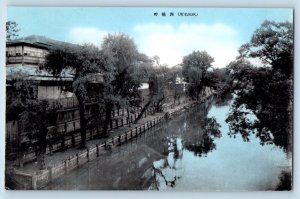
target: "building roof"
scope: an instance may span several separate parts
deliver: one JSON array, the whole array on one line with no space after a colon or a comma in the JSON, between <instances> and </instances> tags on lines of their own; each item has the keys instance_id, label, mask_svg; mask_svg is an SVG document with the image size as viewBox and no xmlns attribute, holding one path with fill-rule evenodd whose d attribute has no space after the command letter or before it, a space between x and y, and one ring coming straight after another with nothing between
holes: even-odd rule
<instances>
[{"instance_id":1,"label":"building roof","mask_svg":"<svg viewBox=\"0 0 300 199\"><path fill-rule=\"evenodd\" d=\"M52 39L42 36L35 35L31 35L29 36L17 39L11 41L7 41L6 44L8 46L14 46L20 44L25 44L31 46L43 48L45 49L49 49L62 46L71 45L75 45L70 43L69 43Z\"/></svg>"},{"instance_id":2,"label":"building roof","mask_svg":"<svg viewBox=\"0 0 300 199\"><path fill-rule=\"evenodd\" d=\"M20 78L29 80L48 81L62 81L60 80L68 81L72 81L74 76L73 77L72 71L68 70L63 70L59 77L56 77L51 74L45 70L41 70L38 66L34 65L30 65L26 64L27 65L17 64L11 64L6 66L6 78L7 80L11 80Z\"/></svg>"}]
</instances>

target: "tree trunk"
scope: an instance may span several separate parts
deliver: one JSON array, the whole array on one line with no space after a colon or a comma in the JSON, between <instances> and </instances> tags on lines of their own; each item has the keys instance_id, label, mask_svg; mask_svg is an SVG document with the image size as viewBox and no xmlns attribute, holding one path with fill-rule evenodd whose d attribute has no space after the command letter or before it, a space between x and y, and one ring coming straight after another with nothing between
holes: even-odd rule
<instances>
[{"instance_id":1,"label":"tree trunk","mask_svg":"<svg viewBox=\"0 0 300 199\"><path fill-rule=\"evenodd\" d=\"M127 112L127 117L129 118L130 117L129 108L128 107L126 108Z\"/></svg>"},{"instance_id":2,"label":"tree trunk","mask_svg":"<svg viewBox=\"0 0 300 199\"><path fill-rule=\"evenodd\" d=\"M85 111L85 107L84 103L80 100L79 101L79 107L80 123L80 131L81 135L80 148L85 148L86 146L86 126Z\"/></svg>"},{"instance_id":3,"label":"tree trunk","mask_svg":"<svg viewBox=\"0 0 300 199\"><path fill-rule=\"evenodd\" d=\"M103 136L106 137L108 136L108 127L110 123L111 119L111 115L113 108L113 104L112 104L108 102L108 104L107 102L105 108L106 110L105 115L105 119L103 129Z\"/></svg>"},{"instance_id":4,"label":"tree trunk","mask_svg":"<svg viewBox=\"0 0 300 199\"><path fill-rule=\"evenodd\" d=\"M42 170L45 169L45 156L47 144L47 136L48 130L45 125L42 125L40 129L39 130L38 140L37 153L37 161L38 169Z\"/></svg>"},{"instance_id":5,"label":"tree trunk","mask_svg":"<svg viewBox=\"0 0 300 199\"><path fill-rule=\"evenodd\" d=\"M161 112L162 110L162 103L161 105L162 101L166 98L164 96L160 99L159 100L156 104L155 107L155 111L157 112Z\"/></svg>"},{"instance_id":6,"label":"tree trunk","mask_svg":"<svg viewBox=\"0 0 300 199\"><path fill-rule=\"evenodd\" d=\"M135 119L134 124L136 124L142 117L145 112L148 108L152 101L153 95L142 109L137 118Z\"/></svg>"}]
</instances>

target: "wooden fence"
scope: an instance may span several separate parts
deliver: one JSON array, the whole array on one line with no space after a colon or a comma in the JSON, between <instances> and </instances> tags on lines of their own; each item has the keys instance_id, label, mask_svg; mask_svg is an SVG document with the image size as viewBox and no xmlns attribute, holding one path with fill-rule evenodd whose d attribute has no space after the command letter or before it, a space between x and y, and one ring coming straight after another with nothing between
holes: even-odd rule
<instances>
[{"instance_id":1,"label":"wooden fence","mask_svg":"<svg viewBox=\"0 0 300 199\"><path fill-rule=\"evenodd\" d=\"M56 134L63 135L63 137L57 138L54 140L49 139L50 141L48 145L46 150L46 154L50 154L60 150L78 146L80 143L81 136L79 130L80 132L80 123L79 119L75 119L70 121L59 124L56 126L52 126L48 127L49 132L48 135L50 137L56 137L55 133ZM23 165L28 162L36 160L36 152L32 148L22 153L22 155L17 156L19 144L18 130L17 125L17 121L13 122L8 122L6 125L6 148L7 146L6 155L8 157L15 157L15 163ZM126 109L122 109L114 110L112 113L113 118L110 123L108 130L116 129L124 126L133 123L138 116L138 111L141 111L141 108L136 108L131 110L134 114L130 113L129 118ZM90 140L102 133L101 125L97 126L89 127L88 126L87 131L86 139ZM153 107L151 107L144 113L142 118L148 117L147 115L156 113ZM55 128L55 131L50 130Z\"/></svg>"},{"instance_id":2,"label":"wooden fence","mask_svg":"<svg viewBox=\"0 0 300 199\"><path fill-rule=\"evenodd\" d=\"M188 106L182 107L173 111L165 113L163 116L159 116L142 124L131 129L117 136L110 138L101 144L96 145L67 158L44 170L38 171L31 175L26 174L22 175L19 173L17 174L21 175L25 182L30 182L26 184L31 184L31 187L27 189L37 189L41 188L53 180L65 174L66 174L72 170L77 168L86 163L95 159L100 156L108 150L112 149L111 148L119 146L125 143L141 134L146 132L149 129L155 126L163 121L167 120L177 115L181 114L182 111L189 107L193 106L193 103Z\"/></svg>"}]
</instances>

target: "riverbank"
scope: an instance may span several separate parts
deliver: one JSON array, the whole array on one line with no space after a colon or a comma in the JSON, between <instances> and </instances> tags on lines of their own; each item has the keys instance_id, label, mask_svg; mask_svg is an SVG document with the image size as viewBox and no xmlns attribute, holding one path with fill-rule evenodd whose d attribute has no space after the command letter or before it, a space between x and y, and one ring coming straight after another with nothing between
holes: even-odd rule
<instances>
[{"instance_id":1,"label":"riverbank","mask_svg":"<svg viewBox=\"0 0 300 199\"><path fill-rule=\"evenodd\" d=\"M109 134L109 137L95 140L91 140L87 142L87 149L81 150L75 148L69 149L63 152L58 152L52 155L46 155L45 158L46 169L42 170L37 170L37 162L28 163L23 167L13 167L6 171L6 183L10 183L13 184L15 189L38 189L55 179L63 175L68 173L72 170L77 168L84 164L101 156L101 154L107 153L112 147L116 147L125 143L129 140L134 138L161 122L170 118L193 106L196 101L189 101L186 103L169 107L163 112L150 115L142 119L136 124L127 125L121 128L112 130Z\"/></svg>"}]
</instances>

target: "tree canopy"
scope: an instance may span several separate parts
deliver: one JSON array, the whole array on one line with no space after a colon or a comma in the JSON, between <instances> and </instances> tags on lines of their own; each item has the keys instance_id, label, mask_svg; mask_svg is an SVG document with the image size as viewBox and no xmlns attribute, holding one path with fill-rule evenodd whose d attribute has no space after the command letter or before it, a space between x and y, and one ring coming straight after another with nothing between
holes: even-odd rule
<instances>
[{"instance_id":1,"label":"tree canopy","mask_svg":"<svg viewBox=\"0 0 300 199\"><path fill-rule=\"evenodd\" d=\"M235 96L231 112L226 121L230 123L230 130L229 135L235 136L237 134L241 134L245 141L249 141L250 134L253 133L260 139L262 144L274 144L283 148L288 151L291 151L292 123L292 106L293 101L292 97L293 85L291 76L293 67L293 37L292 26L289 22L281 23L265 21L254 33L250 42L240 47L240 51L241 55L226 68L230 71L230 84L229 88L234 92ZM250 58L257 58L261 60L264 65L259 67L254 67L247 59Z\"/></svg>"},{"instance_id":2,"label":"tree canopy","mask_svg":"<svg viewBox=\"0 0 300 199\"><path fill-rule=\"evenodd\" d=\"M77 45L73 45L63 46L58 48L52 49L46 57L46 62L44 66L45 69L54 75L60 77L63 73L68 72L72 74L74 78L71 86L67 86L64 88L69 90L67 91L73 92L77 98L79 105L81 136L81 142L80 147L84 148L86 144L86 128L87 124L90 119L86 117L85 112L86 110L85 103L93 101L97 101L100 97L99 92L100 87L98 82L94 82L95 76L101 72L102 68L101 56L100 50L95 46L90 44L86 44L82 46Z\"/></svg>"},{"instance_id":3,"label":"tree canopy","mask_svg":"<svg viewBox=\"0 0 300 199\"><path fill-rule=\"evenodd\" d=\"M212 63L214 62L214 58L209 55L206 51L195 51L190 54L184 57L183 59L182 66L183 66L182 71L183 76L188 83L190 83L189 88L190 95L194 96L198 98L200 93L204 87L208 84L210 80L207 75L208 74L208 70L212 67Z\"/></svg>"},{"instance_id":4,"label":"tree canopy","mask_svg":"<svg viewBox=\"0 0 300 199\"><path fill-rule=\"evenodd\" d=\"M278 70L285 75L290 76L292 72L293 66L293 27L291 23L287 22L279 22L279 23L272 21L265 20L262 24L254 33L252 37L250 42L242 45L239 51L242 57L257 58L261 60L263 64L267 66L271 66L273 69Z\"/></svg>"},{"instance_id":5,"label":"tree canopy","mask_svg":"<svg viewBox=\"0 0 300 199\"><path fill-rule=\"evenodd\" d=\"M6 24L6 40L9 41L10 41L17 38L19 36L18 33L21 30L18 28L18 24L16 22L12 21L7 21Z\"/></svg>"}]
</instances>

